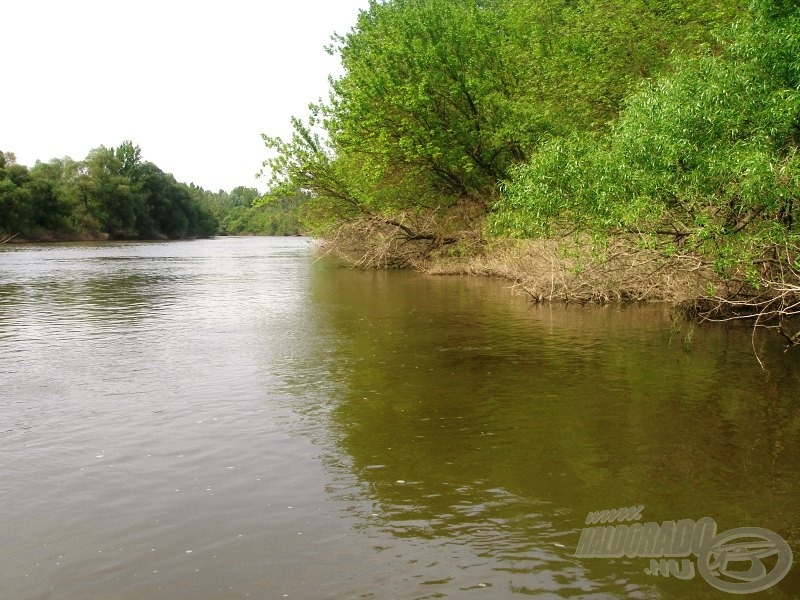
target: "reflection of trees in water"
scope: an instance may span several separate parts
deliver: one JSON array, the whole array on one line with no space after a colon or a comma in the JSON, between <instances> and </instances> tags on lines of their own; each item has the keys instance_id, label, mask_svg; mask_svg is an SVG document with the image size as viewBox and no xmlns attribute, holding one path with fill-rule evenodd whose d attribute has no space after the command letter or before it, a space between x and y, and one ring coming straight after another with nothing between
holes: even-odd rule
<instances>
[{"instance_id":1,"label":"reflection of trees in water","mask_svg":"<svg viewBox=\"0 0 800 600\"><path fill-rule=\"evenodd\" d=\"M722 527L755 525L785 532L798 525L796 481L800 480L800 464L792 454L800 445L797 367L775 348L768 357L774 374L766 379L751 353L748 331L699 327L690 353L670 340L669 323L659 309L533 307L515 299L494 282L429 278L415 275L321 270L312 279L310 317L305 335L314 340L293 361L298 410L315 413L332 445L329 461L335 480L333 495L349 494L370 522L397 537L468 543L479 554L532 569L537 555L543 561L568 563L587 512L644 503L646 521L714 516Z\"/></svg>"},{"instance_id":2,"label":"reflection of trees in water","mask_svg":"<svg viewBox=\"0 0 800 600\"><path fill-rule=\"evenodd\" d=\"M83 260L55 261L45 269L9 274L14 280L0 285L0 311L7 334L18 322L30 335L34 330L45 337L53 326L53 335L70 322L75 326L73 332L77 339L106 328L113 330L115 325L145 321L170 305L170 301L176 296L175 277L165 269L154 269L152 261L136 264L132 258L119 265L119 261L88 259Z\"/></svg>"},{"instance_id":3,"label":"reflection of trees in water","mask_svg":"<svg viewBox=\"0 0 800 600\"><path fill-rule=\"evenodd\" d=\"M60 280L50 280L32 288L29 292L36 296L36 304L53 306L55 310L64 311L92 323L115 322L133 322L148 318L167 306L175 294L173 287L175 278L165 273L148 273L144 269L138 268L134 270L118 269L101 274L89 274L83 273Z\"/></svg>"}]
</instances>

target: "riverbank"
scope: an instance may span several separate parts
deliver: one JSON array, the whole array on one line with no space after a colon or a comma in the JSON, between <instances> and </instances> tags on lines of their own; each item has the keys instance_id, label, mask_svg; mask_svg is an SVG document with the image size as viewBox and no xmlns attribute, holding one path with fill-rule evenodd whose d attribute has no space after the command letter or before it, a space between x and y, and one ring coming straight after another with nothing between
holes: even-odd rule
<instances>
[{"instance_id":1,"label":"riverbank","mask_svg":"<svg viewBox=\"0 0 800 600\"><path fill-rule=\"evenodd\" d=\"M0 244L60 243L69 242L129 241L164 241L171 240L176 241L198 239L198 236L190 237L170 238L166 236L159 236L143 238L112 238L106 233L66 233L49 232L39 235L28 235L24 236L16 235L0 236ZM219 233L215 236L200 236L200 239L208 239L212 237L306 237L301 233L287 233L276 235L260 233L246 233L235 234Z\"/></svg>"},{"instance_id":2,"label":"riverbank","mask_svg":"<svg viewBox=\"0 0 800 600\"><path fill-rule=\"evenodd\" d=\"M0 244L18 244L41 243L78 242L87 242L106 241L110 239L107 233L90 233L86 232L82 233L69 232L71 233L49 232L45 232L40 234L8 235L0 238Z\"/></svg>"},{"instance_id":3,"label":"riverbank","mask_svg":"<svg viewBox=\"0 0 800 600\"><path fill-rule=\"evenodd\" d=\"M656 243L641 236L595 236L574 234L540 239L488 239L482 234L481 219L470 221L474 225L456 230L439 222L429 230L412 220L394 221L373 219L342 227L321 243L321 251L336 254L352 266L360 268L407 268L434 275L466 275L501 278L511 282L513 289L536 303L551 302L590 304L650 302L665 303L694 321L737 321L772 330L784 338L789 346L800 345L800 273L797 268L797 248L775 248L753 264L723 270L717 257L704 256L689 244L680 249L670 242Z\"/></svg>"},{"instance_id":4,"label":"riverbank","mask_svg":"<svg viewBox=\"0 0 800 600\"><path fill-rule=\"evenodd\" d=\"M742 321L754 327L770 329L785 339L788 347L800 345L800 276L790 259L763 262L758 279L742 270L723 276L709 259L692 252L679 252L641 246L638 239L622 237L598 242L585 237L563 239L503 240L487 243L483 251L467 257L448 256L446 252L418 266L429 274L463 274L498 277L511 281L515 290L536 302L618 303L649 302L666 303L691 319L703 321Z\"/></svg>"},{"instance_id":5,"label":"riverbank","mask_svg":"<svg viewBox=\"0 0 800 600\"><path fill-rule=\"evenodd\" d=\"M206 239L214 236L202 236L180 237L171 238L164 235L158 235L143 237L121 237L117 236L113 237L107 233L95 232L84 232L80 233L70 232L66 233L56 232L45 232L40 234L10 235L4 238L0 237L0 245L5 244L13 245L18 244L36 244L80 242L131 241L143 242L148 241L177 241L197 239Z\"/></svg>"},{"instance_id":6,"label":"riverbank","mask_svg":"<svg viewBox=\"0 0 800 600\"><path fill-rule=\"evenodd\" d=\"M498 277L513 281L516 289L536 302L553 301L588 303L627 302L668 302L674 304L683 304L704 296L711 287L718 289L727 287L720 277L715 275L710 265L696 256L679 254L667 256L656 250L637 248L631 240L618 239L601 246L592 246L591 240L573 239L542 239L538 240L500 240L487 244L484 251L468 257L437 256L421 268L429 274L463 274Z\"/></svg>"}]
</instances>

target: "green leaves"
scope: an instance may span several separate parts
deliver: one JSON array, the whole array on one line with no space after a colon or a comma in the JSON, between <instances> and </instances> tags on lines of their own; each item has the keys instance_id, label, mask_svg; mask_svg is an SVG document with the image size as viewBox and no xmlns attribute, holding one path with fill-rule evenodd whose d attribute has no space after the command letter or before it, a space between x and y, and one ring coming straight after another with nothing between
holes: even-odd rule
<instances>
[{"instance_id":1,"label":"green leaves","mask_svg":"<svg viewBox=\"0 0 800 600\"><path fill-rule=\"evenodd\" d=\"M543 144L527 164L514 170L491 223L494 233L524 236L545 234L554 226L566 223L585 228L669 233L695 242L698 248L716 256L718 269L728 272L764 253L764 249L797 237L798 205L800 201L800 87L796 69L800 46L800 8L782 9L778 18L769 9L774 3L768 0L755 4L754 13L733 25L729 40L720 53L706 52L698 56L676 56L671 62L671 72L638 88L626 97L622 112L606 134L593 139L575 135Z\"/></svg>"},{"instance_id":2,"label":"green leaves","mask_svg":"<svg viewBox=\"0 0 800 600\"><path fill-rule=\"evenodd\" d=\"M524 159L533 134L541 132L543 119L531 106L527 81L523 78L532 55L531 28L522 26L524 18L531 21L524 9L536 3L529 1L520 2L465 0L400 0L384 3L372 2L349 33L335 39L346 75L332 82L329 103L315 107L309 122L293 121L294 133L290 142L264 137L274 156L264 163L277 196L295 188L307 190L315 202L335 204L337 213L391 211L456 204L461 199L492 199L498 181L505 177L512 163Z\"/></svg>"},{"instance_id":3,"label":"green leaves","mask_svg":"<svg viewBox=\"0 0 800 600\"><path fill-rule=\"evenodd\" d=\"M128 140L116 148L99 147L91 151L85 160L54 159L47 163L37 162L32 169L16 164L0 152L0 233L20 233L29 238L82 237L106 234L112 238L137 238L203 236L214 235L217 225L212 215L193 200L186 187L151 163L142 161L140 148Z\"/></svg>"},{"instance_id":4,"label":"green leaves","mask_svg":"<svg viewBox=\"0 0 800 600\"><path fill-rule=\"evenodd\" d=\"M731 20L741 0L455 0L372 0L351 31L335 37L329 52L340 54L345 74L332 82L328 101L312 106L308 121L294 119L292 139L263 138L272 155L263 163L275 198L303 190L323 221L334 222L364 213L395 214L399 211L453 206L466 199L488 206L496 202L502 181L509 180L508 192L520 181L519 194L536 193L535 207L511 191L492 227L519 235L546 230L551 216L585 220L584 202L607 223L644 217L648 208L641 189L639 200L620 211L615 208L616 198L632 191L635 177L616 178L609 154L603 161L586 147L618 116L623 100L640 81L664 68L673 52L695 53L702 43L712 43L718 26ZM579 184L568 179L582 169L585 156L594 156L592 179ZM672 162L670 168L687 169L687 165ZM656 189L668 183L655 181Z\"/></svg>"}]
</instances>

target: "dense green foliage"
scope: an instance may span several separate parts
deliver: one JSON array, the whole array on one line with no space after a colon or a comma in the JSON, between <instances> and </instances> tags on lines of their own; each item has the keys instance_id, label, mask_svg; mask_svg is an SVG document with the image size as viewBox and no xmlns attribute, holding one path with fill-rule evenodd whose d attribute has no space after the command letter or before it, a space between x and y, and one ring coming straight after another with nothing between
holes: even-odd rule
<instances>
[{"instance_id":1,"label":"dense green foliage","mask_svg":"<svg viewBox=\"0 0 800 600\"><path fill-rule=\"evenodd\" d=\"M275 195L299 190L306 196L313 225L324 227L348 221L374 233L376 223L394 227L410 241L454 240L452 229L421 233L414 223L453 223L454 206L480 206L486 217L483 232L502 237L541 237L572 230L602 237L635 235L643 244L665 250L695 253L715 265L719 274L745 273L753 283L799 271L800 167L800 3L789 0L372 0L349 33L336 37L330 51L340 54L345 74L332 82L329 100L312 106L308 121L295 120L292 140L264 137L273 154L265 163Z\"/></svg>"},{"instance_id":2,"label":"dense green foliage","mask_svg":"<svg viewBox=\"0 0 800 600\"><path fill-rule=\"evenodd\" d=\"M800 198L800 5L766 1L753 5L752 13L737 21L728 33L728 40L719 51L705 50L700 56L674 58L671 71L636 88L625 100L622 113L610 130L594 137L575 134L547 141L525 165L516 166L492 222L495 232L520 236L546 235L556 228L576 225L602 231L633 231L672 236L715 258L721 271L757 260L769 248L797 240Z\"/></svg>"},{"instance_id":3,"label":"dense green foliage","mask_svg":"<svg viewBox=\"0 0 800 600\"><path fill-rule=\"evenodd\" d=\"M215 193L192 186L192 191L202 204L207 207L219 222L218 233L224 235L297 235L301 233L300 220L300 211L302 199L298 197L279 199L266 205L255 206L261 196L257 189L239 186L228 193L221 190Z\"/></svg>"},{"instance_id":4,"label":"dense green foliage","mask_svg":"<svg viewBox=\"0 0 800 600\"><path fill-rule=\"evenodd\" d=\"M18 164L13 154L0 152L0 241L11 238L39 240L104 239L147 239L205 237L217 234L295 235L300 232L299 220L300 198L294 197L282 198L268 206L253 206L260 193L254 188L238 187L230 192L211 192L197 186L180 183L152 163L143 161L139 147L127 141L114 149L100 147L91 151L84 161L75 161L69 158L55 159L45 163L39 161L31 168Z\"/></svg>"},{"instance_id":5,"label":"dense green foliage","mask_svg":"<svg viewBox=\"0 0 800 600\"><path fill-rule=\"evenodd\" d=\"M292 140L264 137L273 154L265 163L277 195L304 189L322 225L366 213L392 215L401 211L445 207L470 199L489 206L496 196L498 183L510 177L514 165L529 161L551 137L603 130L619 111L623 97L636 82L664 67L673 51L693 52L701 42L713 42L715 29L731 21L739 4L734 0L412 0L372 1L349 34L337 37L331 51L340 54L346 74L332 82L329 101L313 106L307 123L295 118Z\"/></svg>"},{"instance_id":6,"label":"dense green foliage","mask_svg":"<svg viewBox=\"0 0 800 600\"><path fill-rule=\"evenodd\" d=\"M110 149L102 146L91 151L85 160L54 159L46 163L38 162L31 168L17 164L13 154L0 152L0 233L6 237L14 235L32 239L66 239L107 237L111 239L200 237L216 234L218 224L214 216L199 203L189 187L175 181L172 175L165 173L152 163L143 161L139 147L125 141L118 148Z\"/></svg>"}]
</instances>

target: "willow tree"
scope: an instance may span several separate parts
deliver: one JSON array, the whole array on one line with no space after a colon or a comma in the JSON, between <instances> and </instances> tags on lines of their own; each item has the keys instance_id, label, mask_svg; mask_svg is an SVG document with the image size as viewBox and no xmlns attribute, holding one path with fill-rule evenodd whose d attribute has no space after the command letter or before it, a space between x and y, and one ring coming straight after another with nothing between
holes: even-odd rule
<instances>
[{"instance_id":1,"label":"willow tree","mask_svg":"<svg viewBox=\"0 0 800 600\"><path fill-rule=\"evenodd\" d=\"M531 117L525 66L538 47L537 32L523 8L528 2L465 0L398 0L384 3L373 1L348 34L335 37L330 52L340 54L345 74L332 82L328 102L314 107L307 123L294 119L294 135L290 142L264 137L268 145L278 152L264 164L272 174L274 184L307 190L332 219L367 213L393 214L401 210L449 206L468 199L482 203L489 199L512 163L526 159L527 148L542 130L541 118Z\"/></svg>"},{"instance_id":2,"label":"willow tree","mask_svg":"<svg viewBox=\"0 0 800 600\"><path fill-rule=\"evenodd\" d=\"M729 29L727 41L719 50L708 49L698 56L680 55L671 60L670 70L627 95L622 113L605 135L592 140L577 136L553 140L540 148L529 163L516 169L494 221L499 231L523 236L547 234L552 226L565 223L608 230L625 229L719 242L741 232L757 232L781 237L796 226L800 180L798 156L800 144L800 9L774 0L761 0Z\"/></svg>"},{"instance_id":3,"label":"willow tree","mask_svg":"<svg viewBox=\"0 0 800 600\"><path fill-rule=\"evenodd\" d=\"M340 55L345 74L332 82L328 101L313 106L307 122L295 118L292 140L264 137L274 154L264 165L271 174L274 196L305 190L322 221L335 222L368 214L392 219L399 213L442 209L466 203L485 208L497 198L499 183L509 178L513 165L528 161L541 145L553 137L602 129L617 113L623 96L630 86L663 66L674 48L692 46L711 38L711 24L731 13L739 0L624 0L372 0L349 33L335 37L329 52Z\"/></svg>"}]
</instances>

